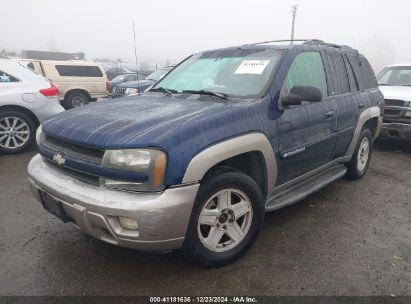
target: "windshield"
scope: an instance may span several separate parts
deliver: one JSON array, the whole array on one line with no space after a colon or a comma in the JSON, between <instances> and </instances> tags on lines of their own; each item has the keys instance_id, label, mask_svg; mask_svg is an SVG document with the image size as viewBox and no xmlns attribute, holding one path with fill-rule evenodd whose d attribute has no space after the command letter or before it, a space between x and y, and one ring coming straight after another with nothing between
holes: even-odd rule
<instances>
[{"instance_id":1,"label":"windshield","mask_svg":"<svg viewBox=\"0 0 411 304\"><path fill-rule=\"evenodd\" d=\"M248 98L259 98L266 92L273 76L276 66L279 61L281 54L281 50L257 48L259 49L229 49L206 52L194 55L179 65L152 88L163 88L173 91L181 92L188 91L206 91L224 94L229 97Z\"/></svg>"},{"instance_id":2,"label":"windshield","mask_svg":"<svg viewBox=\"0 0 411 304\"><path fill-rule=\"evenodd\" d=\"M411 86L411 66L397 66L395 67L389 67L384 69L377 77L378 83L379 85L394 86Z\"/></svg>"},{"instance_id":3,"label":"windshield","mask_svg":"<svg viewBox=\"0 0 411 304\"><path fill-rule=\"evenodd\" d=\"M120 75L118 76L117 76L111 80L114 82L119 81L123 81L128 75Z\"/></svg>"},{"instance_id":4,"label":"windshield","mask_svg":"<svg viewBox=\"0 0 411 304\"><path fill-rule=\"evenodd\" d=\"M146 77L145 79L150 80L157 81L161 79L170 69L160 69L155 71Z\"/></svg>"}]
</instances>

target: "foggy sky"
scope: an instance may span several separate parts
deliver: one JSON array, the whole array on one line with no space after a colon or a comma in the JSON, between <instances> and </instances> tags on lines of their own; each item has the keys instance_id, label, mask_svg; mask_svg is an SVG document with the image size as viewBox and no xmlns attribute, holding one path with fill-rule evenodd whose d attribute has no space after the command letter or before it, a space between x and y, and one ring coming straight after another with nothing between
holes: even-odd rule
<instances>
[{"instance_id":1,"label":"foggy sky","mask_svg":"<svg viewBox=\"0 0 411 304\"><path fill-rule=\"evenodd\" d=\"M316 38L331 42L350 45L357 48L368 56L376 70L386 64L402 62L411 62L411 42L408 38L408 32L411 28L411 1L407 0L321 0L249 0L144 0L117 0L113 1L91 0L0 0L0 50L18 51L22 49L55 50L70 52L84 51L87 58L108 57L132 61L134 54L132 30L132 19L136 21L137 37L137 49L139 61L162 64L168 59L179 61L192 53L204 50L268 40L289 38L291 20L290 5L299 4L296 23L296 38Z\"/></svg>"}]
</instances>

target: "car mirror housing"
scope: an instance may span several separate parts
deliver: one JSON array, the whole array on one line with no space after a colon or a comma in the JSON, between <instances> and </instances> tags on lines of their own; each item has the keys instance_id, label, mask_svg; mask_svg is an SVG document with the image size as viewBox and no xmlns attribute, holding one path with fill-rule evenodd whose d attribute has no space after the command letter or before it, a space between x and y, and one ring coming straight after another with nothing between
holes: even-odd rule
<instances>
[{"instance_id":1,"label":"car mirror housing","mask_svg":"<svg viewBox=\"0 0 411 304\"><path fill-rule=\"evenodd\" d=\"M322 101L322 93L317 87L311 86L307 86L297 85L292 87L292 88L286 97L282 98L281 103L284 106L296 105L300 105L303 101L312 102L318 102Z\"/></svg>"}]
</instances>

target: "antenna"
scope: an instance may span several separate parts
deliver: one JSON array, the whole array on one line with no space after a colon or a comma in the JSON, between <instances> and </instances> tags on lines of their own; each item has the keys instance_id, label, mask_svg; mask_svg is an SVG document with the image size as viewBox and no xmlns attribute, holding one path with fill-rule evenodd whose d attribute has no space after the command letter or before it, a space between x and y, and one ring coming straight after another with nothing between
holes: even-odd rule
<instances>
[{"instance_id":1,"label":"antenna","mask_svg":"<svg viewBox=\"0 0 411 304\"><path fill-rule=\"evenodd\" d=\"M295 23L296 16L298 8L298 5L294 4L296 5L292 5L292 11L291 9L292 17L292 21L291 38L291 44L293 44L294 39Z\"/></svg>"},{"instance_id":2,"label":"antenna","mask_svg":"<svg viewBox=\"0 0 411 304\"><path fill-rule=\"evenodd\" d=\"M134 46L135 62L136 73L137 81L137 85L139 88L139 83L138 66L138 61L136 45L136 40L135 27L135 23L133 18L133 30L134 42Z\"/></svg>"}]
</instances>

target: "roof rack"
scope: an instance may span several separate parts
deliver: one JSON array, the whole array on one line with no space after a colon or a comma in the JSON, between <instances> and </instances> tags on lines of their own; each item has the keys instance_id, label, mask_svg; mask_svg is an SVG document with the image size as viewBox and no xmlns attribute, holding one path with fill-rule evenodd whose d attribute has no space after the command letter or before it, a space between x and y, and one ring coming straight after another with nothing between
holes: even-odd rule
<instances>
[{"instance_id":1,"label":"roof rack","mask_svg":"<svg viewBox=\"0 0 411 304\"><path fill-rule=\"evenodd\" d=\"M310 41L320 43L324 43L324 41L317 39L283 39L281 40L275 40L259 42L255 43L247 44L244 45L255 45L264 44L280 42L308 42Z\"/></svg>"},{"instance_id":2,"label":"roof rack","mask_svg":"<svg viewBox=\"0 0 411 304\"><path fill-rule=\"evenodd\" d=\"M303 42L303 44L312 45L320 45L329 46L337 48L344 48L353 49L349 46L345 45L340 45L331 43L327 43L322 40L318 39L292 39L294 40L288 39L284 39L282 40L276 40L260 42L249 44L245 44L248 45L255 45L272 43L281 42Z\"/></svg>"}]
</instances>

